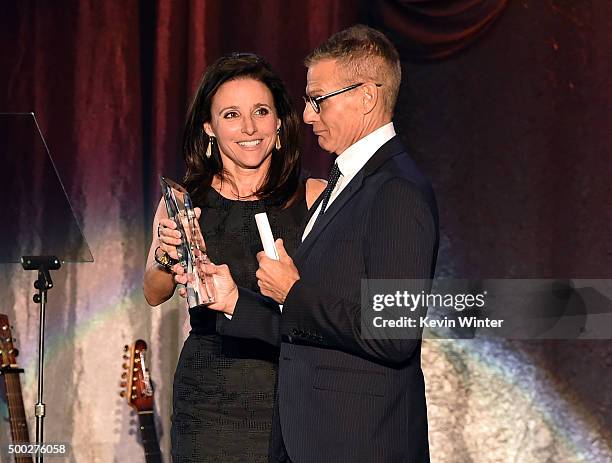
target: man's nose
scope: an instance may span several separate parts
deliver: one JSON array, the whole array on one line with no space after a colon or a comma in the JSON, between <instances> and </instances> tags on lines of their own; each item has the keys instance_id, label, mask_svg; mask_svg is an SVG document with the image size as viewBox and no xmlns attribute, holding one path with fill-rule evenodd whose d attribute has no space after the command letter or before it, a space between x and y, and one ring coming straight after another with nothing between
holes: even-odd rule
<instances>
[{"instance_id":1,"label":"man's nose","mask_svg":"<svg viewBox=\"0 0 612 463\"><path fill-rule=\"evenodd\" d=\"M248 135L252 135L253 134L257 131L257 128L255 120L251 117L248 116L243 118L242 131L244 133Z\"/></svg>"},{"instance_id":2,"label":"man's nose","mask_svg":"<svg viewBox=\"0 0 612 463\"><path fill-rule=\"evenodd\" d=\"M312 124L318 120L319 119L319 115L313 109L311 104L306 102L305 107L303 113L303 121L307 124Z\"/></svg>"}]
</instances>

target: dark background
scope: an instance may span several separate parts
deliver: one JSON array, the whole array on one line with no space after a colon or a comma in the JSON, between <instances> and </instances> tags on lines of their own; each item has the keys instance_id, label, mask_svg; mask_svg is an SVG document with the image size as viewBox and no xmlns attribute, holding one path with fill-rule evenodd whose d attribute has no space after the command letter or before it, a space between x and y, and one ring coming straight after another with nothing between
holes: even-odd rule
<instances>
[{"instance_id":1,"label":"dark background","mask_svg":"<svg viewBox=\"0 0 612 463\"><path fill-rule=\"evenodd\" d=\"M106 190L111 182L130 182L121 186L131 198L124 205L148 223L159 195L158 174L182 178L183 166L179 146L184 114L206 64L233 50L262 53L284 78L300 111L305 83L304 55L332 33L355 22L366 22L387 31L403 54L403 82L396 113L396 127L435 186L440 204L442 236L438 274L492 277L604 277L612 274L611 258L612 198L611 128L608 119L612 93L608 76L612 74L611 7L608 1L510 1L506 7L504 0L406 1L362 1L350 0L290 2L266 1L102 2L2 2L0 77L0 110L7 112L35 112L77 213L82 207L76 171L95 172L96 189ZM305 169L325 178L330 157L322 153L305 125L303 149Z\"/></svg>"}]
</instances>

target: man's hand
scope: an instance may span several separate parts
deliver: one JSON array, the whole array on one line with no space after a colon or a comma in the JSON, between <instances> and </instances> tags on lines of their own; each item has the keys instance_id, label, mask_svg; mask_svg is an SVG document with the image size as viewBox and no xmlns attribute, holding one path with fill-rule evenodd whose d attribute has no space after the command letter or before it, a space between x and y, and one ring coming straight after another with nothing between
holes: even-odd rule
<instances>
[{"instance_id":1,"label":"man's hand","mask_svg":"<svg viewBox=\"0 0 612 463\"><path fill-rule=\"evenodd\" d=\"M291 258L287 253L284 247L282 239L277 239L274 243L280 257L279 261L268 258L263 251L258 253L257 257L259 264L259 268L256 273L258 281L258 285L263 295L271 298L280 304L283 304L288 293L292 287L300 278L299 273Z\"/></svg>"},{"instance_id":2,"label":"man's hand","mask_svg":"<svg viewBox=\"0 0 612 463\"><path fill-rule=\"evenodd\" d=\"M211 264L203 264L202 271L208 275L212 275L215 285L215 302L206 307L210 309L223 312L232 316L239 296L238 289L231 275L229 268L226 264L220 265ZM187 277L184 273L184 269L177 263L176 268L172 267L176 274L175 279L177 283L184 284L187 282ZM179 289L179 295L186 298L186 290L184 287Z\"/></svg>"}]
</instances>

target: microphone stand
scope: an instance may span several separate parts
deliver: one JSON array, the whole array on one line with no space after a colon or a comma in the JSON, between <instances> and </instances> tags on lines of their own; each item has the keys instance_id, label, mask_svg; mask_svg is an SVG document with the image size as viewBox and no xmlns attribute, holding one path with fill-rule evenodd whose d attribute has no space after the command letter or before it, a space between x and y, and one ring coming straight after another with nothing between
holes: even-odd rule
<instances>
[{"instance_id":1,"label":"microphone stand","mask_svg":"<svg viewBox=\"0 0 612 463\"><path fill-rule=\"evenodd\" d=\"M34 284L34 288L39 291L33 296L33 301L40 306L39 339L38 366L38 381L37 402L35 406L36 428L36 442L39 446L43 445L45 409L45 405L43 401L44 379L44 342L45 320L45 313L47 298L47 291L53 287L53 282L51 277L50 270L58 270L61 266L61 261L55 256L22 256L21 263L24 270L38 270L38 277ZM36 457L36 463L43 463L43 458L41 452L37 452Z\"/></svg>"}]
</instances>

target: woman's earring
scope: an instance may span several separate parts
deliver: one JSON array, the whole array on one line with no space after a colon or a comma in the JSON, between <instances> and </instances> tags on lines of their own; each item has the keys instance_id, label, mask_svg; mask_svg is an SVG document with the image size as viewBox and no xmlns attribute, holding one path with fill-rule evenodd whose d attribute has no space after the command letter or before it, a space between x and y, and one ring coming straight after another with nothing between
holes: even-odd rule
<instances>
[{"instance_id":1,"label":"woman's earring","mask_svg":"<svg viewBox=\"0 0 612 463\"><path fill-rule=\"evenodd\" d=\"M209 142L207 147L206 154L205 152L207 158L210 158L212 155L212 146L215 140L215 137L211 136L209 138Z\"/></svg>"},{"instance_id":2,"label":"woman's earring","mask_svg":"<svg viewBox=\"0 0 612 463\"><path fill-rule=\"evenodd\" d=\"M277 134L276 138L275 147L277 151L281 149L280 133L280 129L281 128L277 129Z\"/></svg>"}]
</instances>

